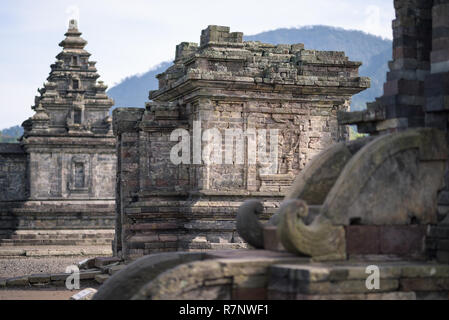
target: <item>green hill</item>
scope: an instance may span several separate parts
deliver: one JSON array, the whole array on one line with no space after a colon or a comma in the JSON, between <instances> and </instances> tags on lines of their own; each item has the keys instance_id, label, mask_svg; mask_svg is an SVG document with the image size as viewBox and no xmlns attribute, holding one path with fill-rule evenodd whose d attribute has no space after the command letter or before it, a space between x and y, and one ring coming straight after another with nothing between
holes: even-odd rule
<instances>
[{"instance_id":1,"label":"green hill","mask_svg":"<svg viewBox=\"0 0 449 320\"><path fill-rule=\"evenodd\" d=\"M16 126L8 128L7 128L0 131L0 143L18 143L17 139L20 138L23 133L23 128L20 126Z\"/></svg>"}]
</instances>

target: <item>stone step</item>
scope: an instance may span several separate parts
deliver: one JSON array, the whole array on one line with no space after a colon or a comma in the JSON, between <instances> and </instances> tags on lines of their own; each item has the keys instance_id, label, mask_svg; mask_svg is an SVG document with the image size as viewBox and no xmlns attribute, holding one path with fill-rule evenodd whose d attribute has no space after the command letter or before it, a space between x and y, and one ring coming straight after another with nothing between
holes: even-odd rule
<instances>
[{"instance_id":1,"label":"stone step","mask_svg":"<svg viewBox=\"0 0 449 320\"><path fill-rule=\"evenodd\" d=\"M114 229L56 229L58 230L52 229L33 229L27 230L23 229L21 230L0 230L0 235L18 235L22 236L29 235L49 235L53 236L68 235L76 235L81 234L85 235L114 234Z\"/></svg>"},{"instance_id":2,"label":"stone step","mask_svg":"<svg viewBox=\"0 0 449 320\"><path fill-rule=\"evenodd\" d=\"M89 256L93 255L102 256L112 256L112 248L110 244L108 245L94 245L72 246L55 246L57 245L49 246L38 246L34 247L14 246L0 246L0 258L19 257L38 257L61 256Z\"/></svg>"},{"instance_id":3,"label":"stone step","mask_svg":"<svg viewBox=\"0 0 449 320\"><path fill-rule=\"evenodd\" d=\"M0 247L7 246L17 246L68 245L110 245L114 238L114 230L108 229L76 229L72 230L28 230L4 231L0 232Z\"/></svg>"},{"instance_id":4,"label":"stone step","mask_svg":"<svg viewBox=\"0 0 449 320\"><path fill-rule=\"evenodd\" d=\"M29 246L50 245L106 245L110 245L114 238L103 238L101 239L0 239L0 247L5 246Z\"/></svg>"},{"instance_id":5,"label":"stone step","mask_svg":"<svg viewBox=\"0 0 449 320\"><path fill-rule=\"evenodd\" d=\"M63 240L70 239L68 240L83 239L114 239L114 232L106 234L61 234L57 235L47 234L19 234L5 235L2 239L21 240L36 240L34 239L43 240L47 239L52 240Z\"/></svg>"}]
</instances>

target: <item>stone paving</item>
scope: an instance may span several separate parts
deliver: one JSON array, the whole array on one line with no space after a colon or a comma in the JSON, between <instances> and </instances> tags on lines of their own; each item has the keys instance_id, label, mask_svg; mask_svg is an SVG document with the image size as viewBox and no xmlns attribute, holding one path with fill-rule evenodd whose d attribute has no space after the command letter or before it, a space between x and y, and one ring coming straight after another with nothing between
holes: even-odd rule
<instances>
[{"instance_id":1,"label":"stone paving","mask_svg":"<svg viewBox=\"0 0 449 320\"><path fill-rule=\"evenodd\" d=\"M89 257L85 258L77 257L68 257L60 258L48 257L46 258L20 258L0 259L0 288L14 288L19 287L28 288L39 287L43 288L60 287L65 285L65 282L70 273L66 273L66 267L75 265L79 268L80 278L80 283L87 284L100 284L105 282L112 275L126 266L117 258L113 257Z\"/></svg>"}]
</instances>

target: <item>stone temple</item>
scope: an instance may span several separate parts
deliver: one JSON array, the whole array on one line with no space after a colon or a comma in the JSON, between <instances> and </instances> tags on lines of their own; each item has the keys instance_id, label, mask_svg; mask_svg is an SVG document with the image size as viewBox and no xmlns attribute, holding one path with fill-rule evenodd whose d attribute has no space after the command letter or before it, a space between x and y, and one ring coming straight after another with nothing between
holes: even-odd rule
<instances>
[{"instance_id":1,"label":"stone temple","mask_svg":"<svg viewBox=\"0 0 449 320\"><path fill-rule=\"evenodd\" d=\"M353 141L341 141L327 147L299 172L282 202L268 222L259 221L268 211L263 200L248 194L244 203L238 208L236 222L238 234L257 250L219 250L203 252L174 252L148 255L133 262L113 276L100 287L93 299L256 299L339 300L346 299L369 300L394 299L418 300L449 299L449 194L448 171L449 149L449 0L394 0L396 18L393 22L393 59L390 63L383 95L361 112L338 111L339 125L356 124L360 130L372 135ZM172 102L183 101L182 90L195 87L186 78L170 77L170 71L182 66L176 65L159 78L167 87L150 94L155 99L172 97ZM138 214L151 216L151 202L144 207L130 197L129 213L136 222ZM184 64L186 69L210 49L220 45L201 46ZM202 82L202 72L206 73L206 79L217 79L211 71L201 71L211 65L198 63ZM128 234L145 228L127 221ZM304 50L295 54L299 73L304 65L301 60ZM308 92L317 93L315 86L310 92L299 87L300 98L309 98ZM226 176L222 173L214 176L212 186ZM208 37L206 30L202 39L221 39L215 35ZM227 90L236 88L232 81L225 86ZM265 117L259 124L270 124ZM272 94L279 93L274 84ZM123 125L131 119L123 117ZM351 76L342 80L351 83ZM217 105L209 99L211 108ZM151 103L145 113L151 113ZM222 99L218 92L214 99ZM139 122L146 129L144 119ZM314 64L314 73L320 68ZM193 97L195 90L186 96ZM253 113L263 112L262 107Z\"/></svg>"},{"instance_id":2,"label":"stone temple","mask_svg":"<svg viewBox=\"0 0 449 320\"><path fill-rule=\"evenodd\" d=\"M117 137L118 154L117 183L117 213L116 230L117 254L128 260L146 254L164 251L217 249L246 247L246 243L237 235L235 227L235 214L242 201L248 198L259 199L265 206L265 218L269 218L275 211L295 177L316 154L335 143L346 139L348 135L346 127L337 124L337 111L349 111L351 96L369 87L369 79L358 75L358 69L361 63L349 61L342 52L306 50L303 44L287 45L274 45L257 42L244 42L242 32L230 32L229 27L210 26L202 31L200 44L183 42L177 46L174 65L158 76L159 89L150 92L151 100L144 109L122 108L114 110L114 131ZM266 136L265 148L277 148L279 154L267 165L262 163L259 152L255 162L249 160L257 151L247 151L251 130L257 131L257 139ZM178 142L178 137L170 139L172 131L184 128L191 146L187 152L187 161L175 165L170 159L171 150ZM208 130L220 135L217 148L224 153L217 162L194 161L208 145L206 134ZM239 138L243 147L242 162L237 161L237 142ZM226 132L229 128L238 134L231 137L231 145L226 144ZM275 142L265 132L277 130L278 138ZM229 162L224 161L230 148Z\"/></svg>"},{"instance_id":3,"label":"stone temple","mask_svg":"<svg viewBox=\"0 0 449 320\"><path fill-rule=\"evenodd\" d=\"M63 49L56 57L57 61L51 65L51 72L36 98L33 108L35 115L23 122L24 132L19 144L0 144L0 232L1 244L27 245L44 244L52 245L111 244L114 232L115 190L115 173L116 169L115 138L112 131L112 120L108 113L114 101L108 98L105 91L108 87L101 82L93 61L89 61L90 53L83 49L87 43L81 36L75 20L71 20L64 40L59 44Z\"/></svg>"}]
</instances>

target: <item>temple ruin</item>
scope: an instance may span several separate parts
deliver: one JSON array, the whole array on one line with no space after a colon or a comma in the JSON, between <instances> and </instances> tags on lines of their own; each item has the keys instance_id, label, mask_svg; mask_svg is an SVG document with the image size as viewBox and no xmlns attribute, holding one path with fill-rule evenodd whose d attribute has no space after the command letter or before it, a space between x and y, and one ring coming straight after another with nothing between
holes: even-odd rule
<instances>
[{"instance_id":1,"label":"temple ruin","mask_svg":"<svg viewBox=\"0 0 449 320\"><path fill-rule=\"evenodd\" d=\"M87 43L81 36L75 20L71 20L64 40L59 44L63 49L56 57L57 61L51 65L51 72L36 98L33 108L35 115L23 122L24 132L19 144L0 144L0 245L58 245L111 244L114 232L115 190L115 172L116 168L115 139L112 130L112 120L108 113L114 101L108 98L105 92L107 87L99 78L94 61L89 61L90 53L83 49Z\"/></svg>"},{"instance_id":2,"label":"temple ruin","mask_svg":"<svg viewBox=\"0 0 449 320\"><path fill-rule=\"evenodd\" d=\"M449 285L449 256L448 171L449 149L448 137L449 15L449 0L394 0L396 18L393 22L393 58L384 88L384 94L363 111L349 113L338 110L339 125L357 124L359 131L372 134L356 141L341 141L330 146L313 159L300 171L280 206L268 222L260 221L268 211L260 200L251 197L239 207L237 217L238 234L258 250L224 250L204 252L180 252L148 255L132 263L112 277L100 289L93 299L265 299L330 300L353 299L361 300L402 299L448 299ZM178 89L184 82L175 80L174 85L167 92ZM152 96L157 98L161 93L157 91Z\"/></svg>"},{"instance_id":3,"label":"temple ruin","mask_svg":"<svg viewBox=\"0 0 449 320\"><path fill-rule=\"evenodd\" d=\"M240 248L247 246L235 231L235 214L242 201L249 197L261 200L266 208L265 219L274 213L294 178L316 153L348 137L347 127L337 124L337 111L349 111L351 96L369 87L369 79L358 75L359 62L350 62L343 52L306 50L303 44L287 45L274 45L257 42L244 42L242 32L230 32L228 27L210 26L202 31L200 44L183 42L177 46L174 65L158 76L160 89L150 92L151 100L144 109L121 108L114 110L114 131L117 137L118 166L116 235L117 253L127 259L162 251ZM188 151L186 163L174 164L170 159L170 152L178 142L178 136L170 140L171 134L177 129L184 129L191 147ZM248 134L253 129L253 139L267 137L262 149L278 148L278 156L268 164L262 164L260 152L248 151ZM201 154L208 145L206 132L220 134L218 149L225 151L217 163L201 161ZM242 139L243 152L242 161L238 163L233 141L226 146L226 131L230 129L239 132L232 139ZM277 141L270 139L268 132L277 132ZM258 161L250 161L256 155Z\"/></svg>"}]
</instances>

